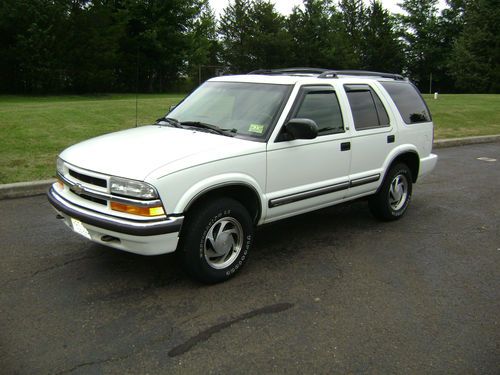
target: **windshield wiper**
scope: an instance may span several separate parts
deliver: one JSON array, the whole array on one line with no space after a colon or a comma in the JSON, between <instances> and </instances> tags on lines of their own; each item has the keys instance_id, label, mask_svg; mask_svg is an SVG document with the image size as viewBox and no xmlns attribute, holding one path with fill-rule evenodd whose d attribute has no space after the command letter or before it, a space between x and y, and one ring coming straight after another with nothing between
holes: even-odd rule
<instances>
[{"instance_id":1,"label":"windshield wiper","mask_svg":"<svg viewBox=\"0 0 500 375\"><path fill-rule=\"evenodd\" d=\"M157 122L154 123L160 126L162 122L174 127L179 128L185 129L187 127L192 127L209 130L213 132L218 134L227 136L234 137L237 132L237 129L223 129L218 127L218 126L202 122L194 121L185 121L181 122L174 118L169 117L165 116L155 121Z\"/></svg>"},{"instance_id":2,"label":"windshield wiper","mask_svg":"<svg viewBox=\"0 0 500 375\"><path fill-rule=\"evenodd\" d=\"M182 128L181 124L180 123L177 119L171 118L165 116L161 118L156 120L155 124L160 125L161 122L165 122L174 127L178 128Z\"/></svg>"},{"instance_id":3,"label":"windshield wiper","mask_svg":"<svg viewBox=\"0 0 500 375\"><path fill-rule=\"evenodd\" d=\"M184 121L179 123L183 126L193 127L197 128L210 130L218 134L227 136L234 137L235 133L233 129L229 130L223 129L218 127L218 126L202 122L194 121Z\"/></svg>"}]
</instances>

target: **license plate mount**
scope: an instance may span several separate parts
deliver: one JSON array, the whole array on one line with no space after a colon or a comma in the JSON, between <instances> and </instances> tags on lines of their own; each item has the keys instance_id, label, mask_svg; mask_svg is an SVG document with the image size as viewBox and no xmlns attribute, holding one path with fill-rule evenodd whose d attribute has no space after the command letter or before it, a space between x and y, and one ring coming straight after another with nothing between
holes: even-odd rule
<instances>
[{"instance_id":1,"label":"license plate mount","mask_svg":"<svg viewBox=\"0 0 500 375\"><path fill-rule=\"evenodd\" d=\"M90 240L91 238L89 231L84 227L81 221L77 220L78 219L71 218L71 222L73 230L77 233L85 237Z\"/></svg>"}]
</instances>

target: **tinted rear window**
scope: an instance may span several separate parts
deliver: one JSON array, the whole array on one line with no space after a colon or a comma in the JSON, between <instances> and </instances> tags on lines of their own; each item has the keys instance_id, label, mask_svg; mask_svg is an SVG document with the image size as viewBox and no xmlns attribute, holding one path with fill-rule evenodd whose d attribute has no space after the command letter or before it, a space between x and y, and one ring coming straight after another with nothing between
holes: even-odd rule
<instances>
[{"instance_id":1,"label":"tinted rear window","mask_svg":"<svg viewBox=\"0 0 500 375\"><path fill-rule=\"evenodd\" d=\"M354 122L356 129L372 128L378 126L378 119L376 110L374 102L370 92L368 91L355 91L351 92L348 92L348 97L351 107L354 119Z\"/></svg>"},{"instance_id":2,"label":"tinted rear window","mask_svg":"<svg viewBox=\"0 0 500 375\"><path fill-rule=\"evenodd\" d=\"M401 82L381 82L382 85L387 91L395 103L404 121L408 124L427 122L431 121L431 117L426 105L416 88L409 83Z\"/></svg>"},{"instance_id":3,"label":"tinted rear window","mask_svg":"<svg viewBox=\"0 0 500 375\"><path fill-rule=\"evenodd\" d=\"M344 85L352 111L355 128L358 130L370 129L387 126L389 125L389 119L385 109L377 94L367 85L362 85L354 84L352 85Z\"/></svg>"}]
</instances>

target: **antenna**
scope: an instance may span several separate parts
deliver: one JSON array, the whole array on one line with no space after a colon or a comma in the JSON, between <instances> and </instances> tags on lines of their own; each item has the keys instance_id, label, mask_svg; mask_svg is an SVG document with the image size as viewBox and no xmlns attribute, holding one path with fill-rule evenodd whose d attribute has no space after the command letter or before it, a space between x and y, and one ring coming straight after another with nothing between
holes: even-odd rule
<instances>
[{"instance_id":1,"label":"antenna","mask_svg":"<svg viewBox=\"0 0 500 375\"><path fill-rule=\"evenodd\" d=\"M135 107L135 127L139 126L138 125L138 100L139 80L139 48L137 44L136 55L136 78Z\"/></svg>"}]
</instances>

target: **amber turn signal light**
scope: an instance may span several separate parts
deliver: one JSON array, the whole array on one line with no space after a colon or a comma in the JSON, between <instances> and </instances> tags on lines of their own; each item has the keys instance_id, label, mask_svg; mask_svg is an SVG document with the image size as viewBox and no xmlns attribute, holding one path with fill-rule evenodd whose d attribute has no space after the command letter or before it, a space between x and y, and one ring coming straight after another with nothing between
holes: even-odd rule
<instances>
[{"instance_id":1,"label":"amber turn signal light","mask_svg":"<svg viewBox=\"0 0 500 375\"><path fill-rule=\"evenodd\" d=\"M141 216L151 217L156 216L160 216L165 214L164 210L162 206L150 207L145 207L126 204L115 202L111 202L109 207L113 210Z\"/></svg>"}]
</instances>

